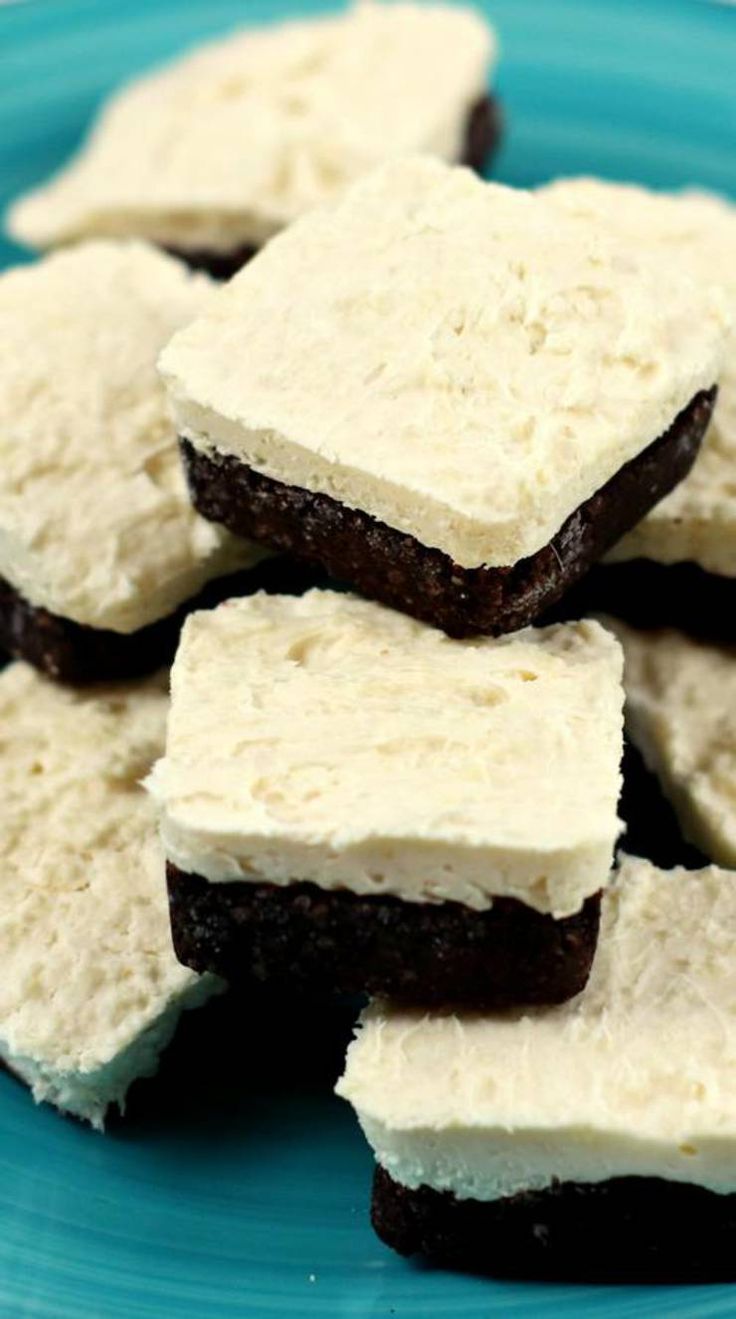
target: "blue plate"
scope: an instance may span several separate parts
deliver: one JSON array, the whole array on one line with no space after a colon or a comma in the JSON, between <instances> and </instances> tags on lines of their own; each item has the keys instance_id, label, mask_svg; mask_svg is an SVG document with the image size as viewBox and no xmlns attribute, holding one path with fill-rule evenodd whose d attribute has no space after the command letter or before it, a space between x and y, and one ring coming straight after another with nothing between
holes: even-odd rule
<instances>
[{"instance_id":1,"label":"blue plate","mask_svg":"<svg viewBox=\"0 0 736 1319\"><path fill-rule=\"evenodd\" d=\"M372 1161L349 1111L330 1092L349 1027L349 1013L337 1005L306 1008L260 1001L191 1015L157 1082L138 1086L128 1119L102 1137L39 1107L12 1078L0 1075L0 1313L4 1319L145 1319L315 1316L486 1319L491 1313L524 1316L722 1316L736 1314L736 1294L727 1288L643 1289L499 1284L437 1272L396 1259L373 1238L366 1216ZM692 0L496 0L487 7L500 28L504 49L501 85L510 131L496 172L503 180L526 186L561 173L593 172L669 188L694 183L736 194L736 8ZM201 38L239 23L318 9L313 0L194 0L56 1L0 6L0 204L56 167L77 142L94 106L119 80ZM7 244L0 246L0 263L23 256Z\"/></svg>"}]
</instances>

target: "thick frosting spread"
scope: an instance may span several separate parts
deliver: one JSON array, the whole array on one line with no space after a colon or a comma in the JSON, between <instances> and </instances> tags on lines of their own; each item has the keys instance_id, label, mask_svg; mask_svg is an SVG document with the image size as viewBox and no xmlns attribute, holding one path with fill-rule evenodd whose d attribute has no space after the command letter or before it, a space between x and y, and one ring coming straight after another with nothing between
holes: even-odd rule
<instances>
[{"instance_id":1,"label":"thick frosting spread","mask_svg":"<svg viewBox=\"0 0 736 1319\"><path fill-rule=\"evenodd\" d=\"M697 1184L722 1193L736 1193L736 1104L732 1080L736 1066L736 980L733 951L736 928L736 873L718 869L658 871L647 861L628 859L603 898L602 925L591 978L583 993L563 1007L493 1016L461 1016L401 1010L376 1002L366 1012L337 1089L354 1107L377 1158L395 1180L411 1188L425 1185L463 1197L489 1201L550 1186L555 1180L590 1183L623 1176L646 1176Z\"/></svg>"},{"instance_id":2,"label":"thick frosting spread","mask_svg":"<svg viewBox=\"0 0 736 1319\"><path fill-rule=\"evenodd\" d=\"M642 633L610 621L625 649L626 725L632 739L675 808L684 834L707 856L722 865L736 866L736 652L697 642L673 631Z\"/></svg>"},{"instance_id":3,"label":"thick frosting spread","mask_svg":"<svg viewBox=\"0 0 736 1319\"><path fill-rule=\"evenodd\" d=\"M204 276L192 276L180 263L140 243L94 242L0 274L0 341L13 348L0 356L0 574L33 604L82 624L128 634L170 613L212 578L256 562L263 552L197 516L190 504L164 392L156 370L156 357L171 334L203 309L214 287Z\"/></svg>"},{"instance_id":4,"label":"thick frosting spread","mask_svg":"<svg viewBox=\"0 0 736 1319\"><path fill-rule=\"evenodd\" d=\"M139 235L171 246L226 251L247 244L259 245L310 207L333 197L350 182L390 156L420 150L451 160L461 155L470 107L486 91L495 61L496 41L487 23L471 9L446 5L360 3L337 15L241 31L199 49L126 87L104 106L86 143L72 162L51 181L18 201L9 213L8 226L15 238L39 248L85 237Z\"/></svg>"},{"instance_id":5,"label":"thick frosting spread","mask_svg":"<svg viewBox=\"0 0 736 1319\"><path fill-rule=\"evenodd\" d=\"M736 207L724 199L704 193L658 194L636 186L611 184L589 179L562 180L543 191L571 211L608 219L632 248L663 264L667 283L674 270L690 269L695 279L722 285L736 328ZM733 494L736 477L736 331L734 327L721 376L717 411L691 474L647 515L608 555L613 562L643 557L665 564L691 560L709 572L736 578L736 505Z\"/></svg>"},{"instance_id":6,"label":"thick frosting spread","mask_svg":"<svg viewBox=\"0 0 736 1319\"><path fill-rule=\"evenodd\" d=\"M572 511L663 432L699 389L712 385L720 371L727 318L715 293L672 271L666 300L651 270L594 221L565 216L550 200L483 181L467 170L418 156L386 165L354 186L340 202L307 215L266 247L164 351L161 361L180 430L204 453L228 453L275 480L329 495L443 551L463 567L512 564L545 546Z\"/></svg>"},{"instance_id":7,"label":"thick frosting spread","mask_svg":"<svg viewBox=\"0 0 736 1319\"><path fill-rule=\"evenodd\" d=\"M182 1009L201 1002L219 986L211 977L200 978L177 962L171 944L163 868L152 805L138 783L163 745L167 703L164 679L73 692L49 683L19 662L0 672L0 780L3 900L0 909L0 1057L32 1086L36 1100L47 1100L101 1127L108 1106L123 1103L125 1092L135 1077L152 1073Z\"/></svg>"},{"instance_id":8,"label":"thick frosting spread","mask_svg":"<svg viewBox=\"0 0 736 1319\"><path fill-rule=\"evenodd\" d=\"M178 867L213 881L310 881L323 888L392 895L416 902L457 901L476 909L488 908L495 896L512 896L540 911L568 916L606 882L618 829L616 810L622 737L621 653L615 638L593 622L524 631L500 640L458 641L395 612L345 594L313 591L299 599L258 594L188 618L174 666L166 752L146 783L161 808L163 847Z\"/></svg>"}]
</instances>

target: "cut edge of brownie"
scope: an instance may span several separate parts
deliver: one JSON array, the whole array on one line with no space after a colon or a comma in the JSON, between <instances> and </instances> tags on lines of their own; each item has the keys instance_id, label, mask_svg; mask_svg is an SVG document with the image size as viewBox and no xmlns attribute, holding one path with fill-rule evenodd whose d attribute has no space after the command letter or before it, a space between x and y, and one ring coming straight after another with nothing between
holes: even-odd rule
<instances>
[{"instance_id":1,"label":"cut edge of brownie","mask_svg":"<svg viewBox=\"0 0 736 1319\"><path fill-rule=\"evenodd\" d=\"M209 883L204 877L182 871L168 861L167 876L173 941L178 960L197 971L215 971L229 981L255 980L316 993L385 995L410 1005L496 1008L562 1003L584 989L596 949L600 910L600 892L588 898L577 914L557 920L510 898L496 898L490 908L479 912L456 902L428 903L406 902L395 896L361 896L344 889L325 891L309 881L285 885L244 881Z\"/></svg>"},{"instance_id":2,"label":"cut edge of brownie","mask_svg":"<svg viewBox=\"0 0 736 1319\"><path fill-rule=\"evenodd\" d=\"M54 680L80 686L100 681L115 681L140 677L170 662L175 652L180 631L186 618L193 610L212 608L226 599L265 590L271 593L298 594L317 580L315 573L280 556L263 560L253 568L212 580L197 594L171 614L128 634L81 624L33 604L7 581L0 576L0 652L5 651L9 657L24 660Z\"/></svg>"},{"instance_id":3,"label":"cut edge of brownie","mask_svg":"<svg viewBox=\"0 0 736 1319\"><path fill-rule=\"evenodd\" d=\"M467 1200L425 1185L413 1189L402 1186L379 1164L374 1175L371 1208L371 1222L380 1240L403 1256L419 1255L439 1266L509 1279L624 1283L736 1281L736 1193L720 1194L699 1185L643 1176L622 1176L595 1183L557 1182L544 1190L528 1191L494 1201Z\"/></svg>"},{"instance_id":4,"label":"cut edge of brownie","mask_svg":"<svg viewBox=\"0 0 736 1319\"><path fill-rule=\"evenodd\" d=\"M441 551L387 525L362 510L350 508L330 496L286 484L259 474L232 455L206 455L184 438L180 442L193 504L204 517L224 524L234 532L322 566L334 580L348 582L365 595L440 628L455 638L481 634L500 635L529 625L559 600L599 557L687 475L694 462L714 408L717 388L697 394L665 433L615 473L603 487L578 507L544 548L508 567L463 568Z\"/></svg>"},{"instance_id":5,"label":"cut edge of brownie","mask_svg":"<svg viewBox=\"0 0 736 1319\"><path fill-rule=\"evenodd\" d=\"M503 116L498 98L489 93L475 101L468 112L462 153L457 163L468 167L481 174L498 147L503 129ZM258 252L259 245L245 243L227 251L219 251L204 246L191 248L165 244L164 249L171 255L183 261L192 269L205 271L217 280L228 280Z\"/></svg>"}]
</instances>

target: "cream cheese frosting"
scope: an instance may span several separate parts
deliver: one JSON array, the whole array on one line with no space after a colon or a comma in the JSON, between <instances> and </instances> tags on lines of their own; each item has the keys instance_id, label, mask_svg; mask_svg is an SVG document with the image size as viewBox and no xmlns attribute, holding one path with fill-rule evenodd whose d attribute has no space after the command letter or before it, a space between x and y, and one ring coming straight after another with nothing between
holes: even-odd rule
<instances>
[{"instance_id":1,"label":"cream cheese frosting","mask_svg":"<svg viewBox=\"0 0 736 1319\"><path fill-rule=\"evenodd\" d=\"M166 245L225 252L246 244L257 246L311 207L333 197L350 182L390 156L420 150L451 160L460 158L470 108L487 89L496 59L496 39L488 24L472 9L448 5L360 3L342 13L237 32L200 48L125 87L104 106L86 143L70 164L46 184L20 199L9 211L8 228L15 238L34 247L47 247L91 236L140 236Z\"/></svg>"},{"instance_id":2,"label":"cream cheese frosting","mask_svg":"<svg viewBox=\"0 0 736 1319\"><path fill-rule=\"evenodd\" d=\"M711 386L720 373L728 321L718 293L672 271L666 300L650 268L618 243L599 222L563 215L559 207L539 196L484 182L467 170L420 156L386 165L358 183L338 203L307 215L266 247L163 352L161 363L180 432L207 455L228 454L275 480L325 494L441 550L463 567L512 564L542 548L577 507L661 434L699 390Z\"/></svg>"},{"instance_id":3,"label":"cream cheese frosting","mask_svg":"<svg viewBox=\"0 0 736 1319\"><path fill-rule=\"evenodd\" d=\"M94 242L48 257L37 264L11 269L0 275L0 341L13 347L0 356L0 574L32 604L84 625L128 634L174 611L210 579L255 564L264 552L198 516L191 507L163 388L156 370L156 357L171 334L204 309L214 286L203 276L192 276L180 263L141 243Z\"/></svg>"},{"instance_id":4,"label":"cream cheese frosting","mask_svg":"<svg viewBox=\"0 0 736 1319\"><path fill-rule=\"evenodd\" d=\"M736 1193L736 1101L732 1082L736 1063L736 978L733 951L736 928L736 873L712 867L699 871L659 871L646 861L628 858L603 898L601 930L591 978L584 992L562 1007L492 1016L436 1014L397 1009L376 1001L365 1013L336 1091L353 1106L379 1163L400 1183L411 1188L426 1185L462 1198L490 1201L563 1182L593 1183L624 1176L656 1177L704 1186L718 1193Z\"/></svg>"},{"instance_id":5,"label":"cream cheese frosting","mask_svg":"<svg viewBox=\"0 0 736 1319\"><path fill-rule=\"evenodd\" d=\"M637 632L616 621L609 622L623 644L625 656L626 727L632 739L674 806L683 832L706 856L723 865L736 867L736 652L697 642L673 631Z\"/></svg>"},{"instance_id":6,"label":"cream cheese frosting","mask_svg":"<svg viewBox=\"0 0 736 1319\"><path fill-rule=\"evenodd\" d=\"M607 183L592 179L563 180L543 190L546 195L574 213L606 219L634 249L663 264L668 285L673 270L689 269L697 280L721 284L736 324L736 206L719 197L703 193L658 194L637 186ZM642 557L664 564L692 561L710 573L736 578L736 329L731 332L726 360L721 374L717 409L696 464L688 477L624 537L608 556L613 562Z\"/></svg>"},{"instance_id":7,"label":"cream cheese frosting","mask_svg":"<svg viewBox=\"0 0 736 1319\"><path fill-rule=\"evenodd\" d=\"M188 618L173 669L166 751L146 783L160 807L163 848L178 868L213 881L310 881L322 888L394 896L413 902L456 901L478 910L490 907L495 896L509 896L557 917L572 914L606 882L618 829L616 814L622 735L621 651L616 640L596 623L586 622L518 633L508 638L462 642L381 606L343 594L315 590L300 598L255 595Z\"/></svg>"},{"instance_id":8,"label":"cream cheese frosting","mask_svg":"<svg viewBox=\"0 0 736 1319\"><path fill-rule=\"evenodd\" d=\"M0 920L0 1058L30 1085L37 1101L45 1100L100 1127L111 1104L124 1105L125 1092L136 1077L151 1074L183 1008L196 1006L221 987L214 977L199 977L176 961L171 942L162 859L152 804L138 783L163 745L167 705L165 678L74 692L48 683L27 666L16 662L0 673L0 845L2 853Z\"/></svg>"}]
</instances>

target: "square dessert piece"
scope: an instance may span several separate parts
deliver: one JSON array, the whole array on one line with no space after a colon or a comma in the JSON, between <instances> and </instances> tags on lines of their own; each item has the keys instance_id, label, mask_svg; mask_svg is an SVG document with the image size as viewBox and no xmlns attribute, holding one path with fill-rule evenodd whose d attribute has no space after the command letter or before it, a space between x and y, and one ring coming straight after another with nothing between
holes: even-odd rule
<instances>
[{"instance_id":1,"label":"square dessert piece","mask_svg":"<svg viewBox=\"0 0 736 1319\"><path fill-rule=\"evenodd\" d=\"M719 283L734 322L719 383L718 403L696 463L687 478L613 548L584 585L586 606L603 608L641 626L672 626L720 640L736 641L736 501L733 494L736 478L736 207L724 199L703 193L658 194L636 186L605 183L594 179L561 180L543 192L571 213L608 221L631 249L658 263L668 284L673 270L686 271L700 284Z\"/></svg>"},{"instance_id":2,"label":"square dessert piece","mask_svg":"<svg viewBox=\"0 0 736 1319\"><path fill-rule=\"evenodd\" d=\"M337 1091L353 1105L378 1162L371 1215L378 1236L403 1255L424 1254L441 1264L506 1276L607 1280L729 1277L736 1275L736 1102L732 1080L736 1063L736 980L732 963L736 928L736 873L717 869L660 871L644 861L627 860L603 898L598 949L587 989L562 1007L495 1016L430 1014L375 1003L365 1013Z\"/></svg>"},{"instance_id":3,"label":"square dessert piece","mask_svg":"<svg viewBox=\"0 0 736 1319\"><path fill-rule=\"evenodd\" d=\"M239 533L322 564L336 580L458 636L512 631L532 621L689 470L711 411L724 346L726 318L716 294L672 273L666 297L648 268L592 221L565 216L551 201L484 182L465 170L414 156L385 166L353 187L342 201L305 217L259 255L163 353L160 365L169 386L196 508Z\"/></svg>"},{"instance_id":4,"label":"square dessert piece","mask_svg":"<svg viewBox=\"0 0 736 1319\"><path fill-rule=\"evenodd\" d=\"M203 309L214 287L204 275L193 276L182 264L143 244L97 241L0 274L0 340L9 347L0 357L0 647L35 664L51 677L73 682L130 676L153 669L172 656L185 608L215 579L229 579L210 591L214 599L252 586L251 570L264 556L262 549L239 539L192 511L163 388L156 370L156 356L171 334Z\"/></svg>"},{"instance_id":5,"label":"square dessert piece","mask_svg":"<svg viewBox=\"0 0 736 1319\"><path fill-rule=\"evenodd\" d=\"M666 798L671 802L685 837L704 857L726 866L736 867L736 652L731 648L721 648L695 641L675 631L639 632L619 624L615 627L625 653L626 728L632 742L641 754L647 768L657 777Z\"/></svg>"},{"instance_id":6,"label":"square dessert piece","mask_svg":"<svg viewBox=\"0 0 736 1319\"><path fill-rule=\"evenodd\" d=\"M370 602L328 591L313 591L300 598L258 595L192 616L185 627L172 674L172 706L165 753L147 782L160 807L175 946L182 961L196 969L320 990L381 992L420 1002L511 1003L560 1001L581 989L587 977L597 932L599 891L606 882L616 837L622 726L621 652L616 639L593 622L528 632L502 641L453 642L441 633Z\"/></svg>"},{"instance_id":7,"label":"square dessert piece","mask_svg":"<svg viewBox=\"0 0 736 1319\"><path fill-rule=\"evenodd\" d=\"M163 868L152 805L139 783L163 745L167 704L165 679L149 679L142 684L105 686L83 693L50 684L23 663L14 663L0 672L0 850L2 854L0 920L0 1060L31 1087L34 1097L100 1127L110 1106L123 1108L126 1092L135 1078L152 1075L183 1009L199 1005L221 987L214 977L200 977L178 964L171 946Z\"/></svg>"},{"instance_id":8,"label":"square dessert piece","mask_svg":"<svg viewBox=\"0 0 736 1319\"><path fill-rule=\"evenodd\" d=\"M500 137L500 112L489 88L496 60L496 36L479 12L453 5L400 3L357 3L342 13L242 30L193 51L123 88L104 105L82 150L55 178L18 200L7 216L10 232L17 240L40 249L95 236L141 236L177 252L192 264L227 278L271 236L314 206L336 197L347 185L388 158L419 150L481 169Z\"/></svg>"}]
</instances>

